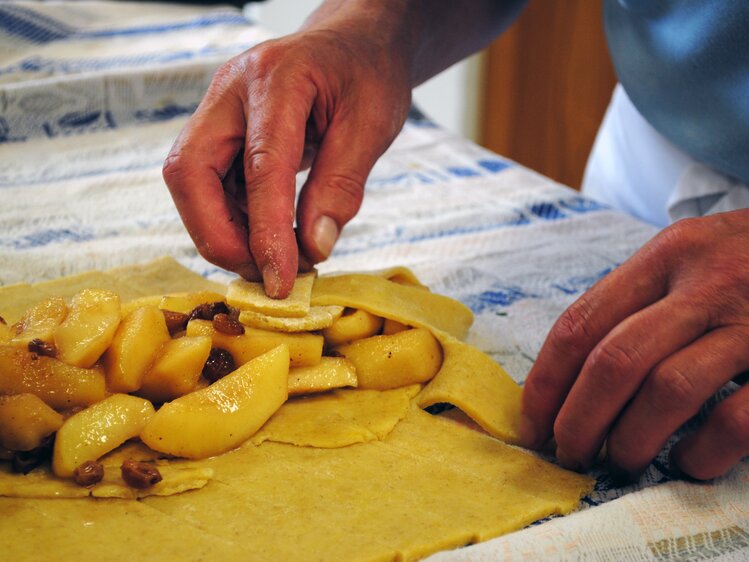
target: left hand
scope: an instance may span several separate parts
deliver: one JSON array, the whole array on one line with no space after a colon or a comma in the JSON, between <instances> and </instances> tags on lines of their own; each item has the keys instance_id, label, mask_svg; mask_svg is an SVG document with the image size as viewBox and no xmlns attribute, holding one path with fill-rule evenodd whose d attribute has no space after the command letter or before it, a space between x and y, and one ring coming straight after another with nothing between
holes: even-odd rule
<instances>
[{"instance_id":1,"label":"left hand","mask_svg":"<svg viewBox=\"0 0 749 562\"><path fill-rule=\"evenodd\" d=\"M557 457L567 468L586 469L594 462L605 441L612 469L634 479L641 474L678 428L697 413L706 400L730 380L749 369L749 208L702 218L683 220L663 230L625 263L595 285L565 311L552 328L524 385L521 435L525 446L539 448L554 435L557 445ZM675 445L672 458L684 473L701 481L722 475L749 453L749 385L744 385L715 407L701 427Z\"/></svg>"}]
</instances>

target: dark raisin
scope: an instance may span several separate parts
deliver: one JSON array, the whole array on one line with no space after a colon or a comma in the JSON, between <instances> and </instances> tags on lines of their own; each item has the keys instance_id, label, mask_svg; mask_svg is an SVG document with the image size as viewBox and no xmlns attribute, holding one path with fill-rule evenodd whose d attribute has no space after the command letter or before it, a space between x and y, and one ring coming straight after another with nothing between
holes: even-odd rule
<instances>
[{"instance_id":1,"label":"dark raisin","mask_svg":"<svg viewBox=\"0 0 749 562\"><path fill-rule=\"evenodd\" d=\"M1 316L0 317L0 324L7 325L7 323L5 319Z\"/></svg>"},{"instance_id":2,"label":"dark raisin","mask_svg":"<svg viewBox=\"0 0 749 562\"><path fill-rule=\"evenodd\" d=\"M28 344L28 351L35 354L43 356L52 357L56 357L56 349L54 345L50 343L44 341L40 339L32 339Z\"/></svg>"},{"instance_id":3,"label":"dark raisin","mask_svg":"<svg viewBox=\"0 0 749 562\"><path fill-rule=\"evenodd\" d=\"M236 366L232 355L227 350L220 348L212 348L208 358L202 370L202 375L211 383L215 382L235 370Z\"/></svg>"},{"instance_id":4,"label":"dark raisin","mask_svg":"<svg viewBox=\"0 0 749 562\"><path fill-rule=\"evenodd\" d=\"M189 320L197 319L206 320L211 320L218 314L223 313L225 314L229 312L227 305L223 302L219 301L218 302L201 304L194 308L189 315Z\"/></svg>"},{"instance_id":5,"label":"dark raisin","mask_svg":"<svg viewBox=\"0 0 749 562\"><path fill-rule=\"evenodd\" d=\"M104 469L102 464L96 461L89 460L80 465L74 470L73 477L76 484L86 487L95 485L103 479L104 473Z\"/></svg>"},{"instance_id":6,"label":"dark raisin","mask_svg":"<svg viewBox=\"0 0 749 562\"><path fill-rule=\"evenodd\" d=\"M213 319L212 323L215 330L226 335L235 336L242 335L245 333L245 329L242 324L225 313L218 313Z\"/></svg>"},{"instance_id":7,"label":"dark raisin","mask_svg":"<svg viewBox=\"0 0 749 562\"><path fill-rule=\"evenodd\" d=\"M130 486L137 489L143 489L151 487L161 481L162 477L158 469L151 463L128 459L123 462L121 466L121 472L123 480Z\"/></svg>"},{"instance_id":8,"label":"dark raisin","mask_svg":"<svg viewBox=\"0 0 749 562\"><path fill-rule=\"evenodd\" d=\"M174 335L176 333L186 329L189 318L188 314L166 310L162 310L163 315L170 335Z\"/></svg>"}]
</instances>

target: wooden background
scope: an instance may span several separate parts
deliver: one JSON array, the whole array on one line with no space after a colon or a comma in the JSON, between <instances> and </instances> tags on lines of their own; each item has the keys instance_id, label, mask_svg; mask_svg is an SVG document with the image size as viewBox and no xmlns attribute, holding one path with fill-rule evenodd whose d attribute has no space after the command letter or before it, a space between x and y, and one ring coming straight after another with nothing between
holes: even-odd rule
<instances>
[{"instance_id":1,"label":"wooden background","mask_svg":"<svg viewBox=\"0 0 749 562\"><path fill-rule=\"evenodd\" d=\"M485 89L483 96L482 121L479 126L481 144L571 187L579 188L587 158L616 81L604 37L602 19L602 3L598 0L532 0L520 18L500 39L490 46L485 61Z\"/></svg>"}]
</instances>

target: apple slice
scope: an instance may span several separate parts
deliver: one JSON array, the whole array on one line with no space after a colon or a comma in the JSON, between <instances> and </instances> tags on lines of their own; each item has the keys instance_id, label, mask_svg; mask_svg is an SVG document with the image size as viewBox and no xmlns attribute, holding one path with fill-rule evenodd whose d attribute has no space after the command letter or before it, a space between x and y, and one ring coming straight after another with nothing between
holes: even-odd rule
<instances>
[{"instance_id":1,"label":"apple slice","mask_svg":"<svg viewBox=\"0 0 749 562\"><path fill-rule=\"evenodd\" d=\"M13 395L0 396L0 446L15 451L29 451L40 446L48 435L58 430L63 423L63 417L47 405L36 395L26 393Z\"/></svg>"},{"instance_id":2,"label":"apple slice","mask_svg":"<svg viewBox=\"0 0 749 562\"><path fill-rule=\"evenodd\" d=\"M68 308L63 299L59 297L52 297L38 303L27 310L18 322L11 327L12 336L11 343L17 343L26 344L36 339L49 343L53 342L55 329L63 322L68 313Z\"/></svg>"},{"instance_id":3,"label":"apple slice","mask_svg":"<svg viewBox=\"0 0 749 562\"><path fill-rule=\"evenodd\" d=\"M321 359L324 341L322 336L314 333L286 333L245 327L244 335L230 335L217 331L211 321L195 319L188 322L186 336L193 336L206 335L211 337L214 347L224 349L231 354L236 364L240 365L271 350L280 345L285 345L289 348L290 364L293 367L316 365Z\"/></svg>"},{"instance_id":4,"label":"apple slice","mask_svg":"<svg viewBox=\"0 0 749 562\"><path fill-rule=\"evenodd\" d=\"M155 402L163 402L173 400L195 390L203 368L210 354L212 342L210 336L198 336L192 337L186 336L181 338L168 341L163 347L150 370L146 374L138 394L143 396Z\"/></svg>"},{"instance_id":5,"label":"apple slice","mask_svg":"<svg viewBox=\"0 0 749 562\"><path fill-rule=\"evenodd\" d=\"M286 400L289 368L289 353L287 345L282 345L246 363L228 375L206 388L186 395L163 405L141 434L142 441L155 450L176 456L199 459L223 453L240 445L255 433Z\"/></svg>"},{"instance_id":6,"label":"apple slice","mask_svg":"<svg viewBox=\"0 0 749 562\"><path fill-rule=\"evenodd\" d=\"M160 300L159 305L159 309L188 314L201 304L219 302L225 302L225 298L222 294L211 291L200 291L192 293L176 293L163 296Z\"/></svg>"},{"instance_id":7,"label":"apple slice","mask_svg":"<svg viewBox=\"0 0 749 562\"><path fill-rule=\"evenodd\" d=\"M322 357L318 365L290 368L288 382L289 395L305 394L323 392L336 388L357 386L357 377L354 365L351 361L341 357Z\"/></svg>"},{"instance_id":8,"label":"apple slice","mask_svg":"<svg viewBox=\"0 0 749 562\"><path fill-rule=\"evenodd\" d=\"M340 354L351 361L355 368L359 388L366 389L385 390L428 381L436 375L442 364L443 356L442 347L429 330L422 328L417 328L386 335L380 335L358 340L334 349Z\"/></svg>"},{"instance_id":9,"label":"apple slice","mask_svg":"<svg viewBox=\"0 0 749 562\"><path fill-rule=\"evenodd\" d=\"M103 371L100 367L86 369L66 364L54 358L38 355L29 351L24 347L0 343L0 394L15 394L30 393L40 397L50 408L63 409L89 405L104 399L106 395L105 379Z\"/></svg>"},{"instance_id":10,"label":"apple slice","mask_svg":"<svg viewBox=\"0 0 749 562\"><path fill-rule=\"evenodd\" d=\"M161 347L170 340L170 337L163 314L158 307L151 305L137 308L124 318L116 332L110 347L104 355L104 365L106 370L108 387L112 392L132 392L140 388L143 378L153 362Z\"/></svg>"},{"instance_id":11,"label":"apple slice","mask_svg":"<svg viewBox=\"0 0 749 562\"><path fill-rule=\"evenodd\" d=\"M145 399L125 394L115 394L69 417L56 434L52 465L54 474L61 477L71 477L75 469L86 461L95 460L117 447L129 439L138 436L151 419L155 412L151 403Z\"/></svg>"},{"instance_id":12,"label":"apple slice","mask_svg":"<svg viewBox=\"0 0 749 562\"><path fill-rule=\"evenodd\" d=\"M119 296L108 290L85 289L73 297L69 313L65 319L55 330L54 337L58 358L66 363L79 367L89 368L94 364L109 346L114 336L121 319L120 302Z\"/></svg>"}]
</instances>

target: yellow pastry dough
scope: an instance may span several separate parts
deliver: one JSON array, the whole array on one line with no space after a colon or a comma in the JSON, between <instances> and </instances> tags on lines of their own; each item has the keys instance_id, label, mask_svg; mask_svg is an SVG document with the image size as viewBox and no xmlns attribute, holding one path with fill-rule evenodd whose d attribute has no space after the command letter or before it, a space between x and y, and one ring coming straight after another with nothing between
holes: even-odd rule
<instances>
[{"instance_id":1,"label":"yellow pastry dough","mask_svg":"<svg viewBox=\"0 0 749 562\"><path fill-rule=\"evenodd\" d=\"M213 469L195 461L179 460L167 460L161 455L138 442L131 442L103 457L100 461L104 468L104 479L92 487L82 487L67 479L50 478L49 473L43 470L35 470L26 475L12 473L6 463L0 463L0 496L27 498L84 498L88 497L103 498L137 499L153 495L167 496L201 488L209 482L213 475ZM162 476L163 480L150 488L139 490L126 485L121 477L120 466L125 459L155 462ZM0 497L0 510L7 499ZM0 521L0 529L4 523Z\"/></svg>"},{"instance_id":2,"label":"yellow pastry dough","mask_svg":"<svg viewBox=\"0 0 749 562\"><path fill-rule=\"evenodd\" d=\"M274 299L266 295L263 283L257 282L250 282L243 279L236 279L229 284L227 295L227 303L241 310L247 310L271 316L287 318L289 317L300 318L307 316L310 311L310 294L316 276L315 272L298 275L290 295L284 299Z\"/></svg>"},{"instance_id":3,"label":"yellow pastry dough","mask_svg":"<svg viewBox=\"0 0 749 562\"><path fill-rule=\"evenodd\" d=\"M434 552L485 540L524 526L548 514L571 512L591 486L591 480L541 461L534 456L451 422L414 409L384 440L335 449L319 449L267 442L260 446L247 445L234 452L202 462L214 471L214 479L202 490L169 497L149 497L136 502L0 498L0 536L7 559L17 561L38 559L40 544L61 559L109 560L126 554L130 559L167 561L200 560L244 561L315 560L367 561L414 560Z\"/></svg>"},{"instance_id":4,"label":"yellow pastry dough","mask_svg":"<svg viewBox=\"0 0 749 562\"><path fill-rule=\"evenodd\" d=\"M0 286L0 316L10 325L16 322L30 306L44 299L47 295L28 284L14 284L12 285Z\"/></svg>"},{"instance_id":5,"label":"yellow pastry dough","mask_svg":"<svg viewBox=\"0 0 749 562\"><path fill-rule=\"evenodd\" d=\"M364 310L407 325L429 328L441 343L444 356L441 368L417 398L418 405L424 408L439 402L448 402L460 408L490 434L507 442L516 443L518 439L521 389L499 365L479 350L458 340L467 332L473 317L469 309L449 298L431 293L414 285L402 285L383 277L360 274L320 277L313 288L312 303L338 303ZM381 272L384 276L396 274L409 280L401 268Z\"/></svg>"},{"instance_id":6,"label":"yellow pastry dough","mask_svg":"<svg viewBox=\"0 0 749 562\"><path fill-rule=\"evenodd\" d=\"M106 289L117 293L124 302L152 295L163 295L180 292L211 291L222 294L226 293L226 286L208 280L184 267L172 258L163 257L144 264L119 267L104 272L92 271L37 283L33 285L19 284L0 287L0 315L10 324L16 321L26 309L46 297L57 296L68 298L85 289Z\"/></svg>"},{"instance_id":7,"label":"yellow pastry dough","mask_svg":"<svg viewBox=\"0 0 749 562\"><path fill-rule=\"evenodd\" d=\"M115 468L133 451L118 449L101 461L111 469L103 481L89 490L36 471L26 476L0 471L0 497L0 507L0 538L4 557L14 561L37 560L42 548L62 560L78 559L197 560L337 560L358 561L415 560L434 552L485 540L520 528L543 517L571 512L594 484L590 478L561 469L515 447L415 407L446 401L459 406L487 431L511 442L516 440L520 389L491 358L458 340L466 334L472 320L471 311L456 301L428 292L407 269L401 267L379 276L357 274L319 278L312 290L311 304L356 307L405 325L431 329L443 347L444 361L436 377L413 399L418 386L385 392L350 390L297 400L283 407L255 437L235 451L200 461L156 459L164 480L148 492L171 494L195 488L200 489L166 497L145 495L123 485ZM76 289L99 286L105 279L129 288L124 300L177 291L223 290L167 260L142 267L132 283L126 270L76 277ZM32 304L65 286L63 281L57 285L0 287L0 315L11 321ZM94 499L77 496L141 498L138 502L119 499ZM270 439L317 446L313 447L274 442Z\"/></svg>"},{"instance_id":8,"label":"yellow pastry dough","mask_svg":"<svg viewBox=\"0 0 749 562\"><path fill-rule=\"evenodd\" d=\"M416 402L423 409L437 403L450 403L461 409L491 435L508 443L517 443L519 438L519 423L521 399L521 389L497 363L479 350L442 333L438 338L443 347L443 361L442 368L417 397Z\"/></svg>"},{"instance_id":9,"label":"yellow pastry dough","mask_svg":"<svg viewBox=\"0 0 749 562\"><path fill-rule=\"evenodd\" d=\"M260 329L273 330L285 332L302 332L307 331L322 330L331 326L343 313L345 307L339 306L316 306L310 308L306 316L299 318L282 318L271 316L250 310L241 310L239 317L240 322L246 325Z\"/></svg>"},{"instance_id":10,"label":"yellow pastry dough","mask_svg":"<svg viewBox=\"0 0 749 562\"><path fill-rule=\"evenodd\" d=\"M417 384L416 385L386 391L368 390L338 390L322 395L292 399L282 406L274 415L252 438L254 444L272 441L302 446L326 448L336 448L385 438L409 410L411 398L421 389Z\"/></svg>"},{"instance_id":11,"label":"yellow pastry dough","mask_svg":"<svg viewBox=\"0 0 749 562\"><path fill-rule=\"evenodd\" d=\"M464 338L473 320L473 314L465 305L453 299L426 291L418 286L404 285L379 276L360 274L320 276L313 286L311 300L312 305L325 305L336 304L354 308L359 308L384 318L390 318L411 326L431 328L446 332L460 339Z\"/></svg>"}]
</instances>

